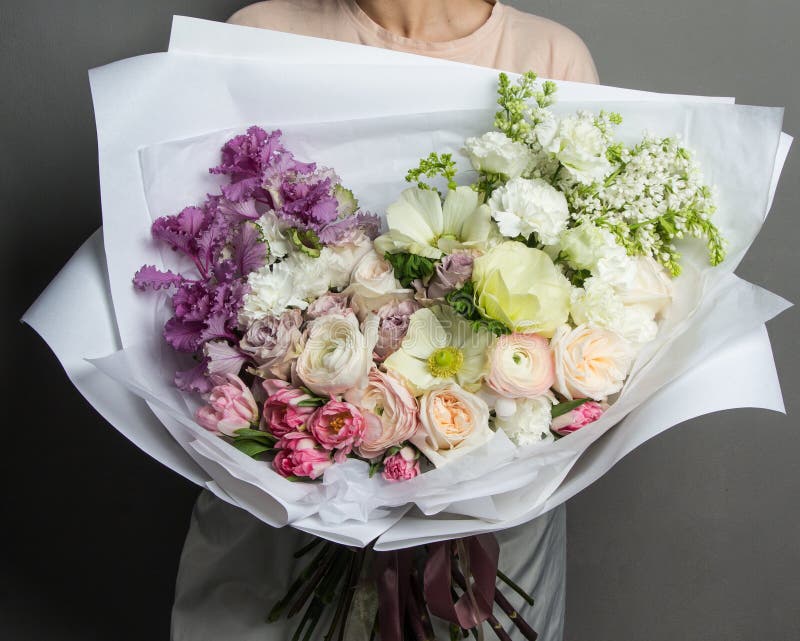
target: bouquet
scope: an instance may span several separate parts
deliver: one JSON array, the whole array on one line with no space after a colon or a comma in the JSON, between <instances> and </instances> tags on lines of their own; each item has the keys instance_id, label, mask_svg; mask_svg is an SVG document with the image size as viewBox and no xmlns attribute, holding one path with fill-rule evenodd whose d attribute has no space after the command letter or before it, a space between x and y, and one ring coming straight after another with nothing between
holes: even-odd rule
<instances>
[{"instance_id":1,"label":"bouquet","mask_svg":"<svg viewBox=\"0 0 800 641\"><path fill-rule=\"evenodd\" d=\"M316 480L331 466L354 457L392 483L419 476L422 466L440 466L488 442L500 429L519 447L548 444L598 419L621 389L639 350L657 336L659 319L668 314L672 296L671 278L681 273L676 240L693 236L706 244L712 266L724 260L724 242L710 218L716 206L691 153L674 139L648 137L630 148L612 137L621 115L582 111L559 118L551 109L557 86L550 81L538 86L532 72L513 84L501 73L495 130L464 141L475 181L459 187L453 155L433 152L405 176L412 183L386 211L388 229L380 235L381 219L359 209L358 200L332 169L297 160L281 141L281 132L252 127L224 143L221 164L208 170L228 181L204 202L153 222L152 235L192 262L192 276L144 266L133 279L138 290L172 288L172 314L164 328L164 338L177 351L192 354L197 365L174 376L179 389L206 394L207 403L196 411L197 422L251 457L270 459L275 472L291 480ZM426 181L439 178L442 191Z\"/></svg>"},{"instance_id":2,"label":"bouquet","mask_svg":"<svg viewBox=\"0 0 800 641\"><path fill-rule=\"evenodd\" d=\"M642 441L694 415L743 404L782 408L763 323L786 307L786 302L732 275L767 213L789 142L781 135L779 110L739 107L724 101L558 83L537 83L532 74L499 80L492 71L415 61L367 63L345 44L318 45L329 67L296 63L290 75L254 54L253 35L225 44L241 58L208 55L207 47L231 37L235 27L177 20L172 52L118 63L92 72L100 151L105 250L89 243L25 317L53 346L77 386L116 427L159 460L272 526L290 525L322 538L296 554L312 557L274 606L271 618L302 613L296 637L309 636L326 616L331 637L365 621L367 638L379 600L381 635L399 640L407 624L419 638L429 635L433 615L450 622L452 635L487 622L504 638L493 603L530 639L534 635L494 582L514 582L496 569L499 550L487 533L529 521L581 490ZM310 51L307 40L258 32L260 45L280 38L282 52ZM136 108L118 109L119 95L136 96ZM379 578L377 596L364 588L367 576ZM324 113L314 89L324 85L327 99ZM78 292L85 305L64 307Z\"/></svg>"}]
</instances>

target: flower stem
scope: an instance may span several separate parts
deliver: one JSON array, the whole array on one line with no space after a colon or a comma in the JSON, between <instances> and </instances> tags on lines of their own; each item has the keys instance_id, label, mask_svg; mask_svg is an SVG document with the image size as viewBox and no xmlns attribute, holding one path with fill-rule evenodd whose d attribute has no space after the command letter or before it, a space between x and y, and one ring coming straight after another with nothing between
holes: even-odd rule
<instances>
[{"instance_id":1,"label":"flower stem","mask_svg":"<svg viewBox=\"0 0 800 641\"><path fill-rule=\"evenodd\" d=\"M513 581L505 574L501 570L497 569L497 577L523 598L529 605L534 606L534 599L517 584Z\"/></svg>"}]
</instances>

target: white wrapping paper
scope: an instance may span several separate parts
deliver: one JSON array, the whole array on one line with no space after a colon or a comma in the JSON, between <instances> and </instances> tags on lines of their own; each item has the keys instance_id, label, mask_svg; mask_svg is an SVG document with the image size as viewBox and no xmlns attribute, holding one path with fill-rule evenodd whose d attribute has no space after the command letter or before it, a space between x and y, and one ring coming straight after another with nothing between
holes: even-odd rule
<instances>
[{"instance_id":1,"label":"white wrapping paper","mask_svg":"<svg viewBox=\"0 0 800 641\"><path fill-rule=\"evenodd\" d=\"M623 136L638 136L643 124L662 133L682 132L688 145L699 152L709 180L725 186L718 222L731 241L731 258L723 268L705 269L700 254L686 256L700 278L682 288L683 309L691 319L675 318L660 335L653 360L643 359L624 396L600 422L535 453L516 451L500 437L467 464L454 464L399 487L376 480L364 492L364 472L356 461L341 467L321 485L299 488L206 433L191 421L192 403L167 384L173 356L157 339L165 311L156 296L133 293L129 278L144 261L164 265L167 257L148 239L150 220L201 198L210 186L204 173L229 130L255 124L284 127L289 145L299 157L333 165L361 199L378 212L400 192L404 171L429 151L451 151L467 135L489 127L496 72L463 66L431 65L337 65L335 74L316 65L267 65L263 51L254 46L239 59L170 53L132 59L93 71L92 82L98 125L105 238L112 305L101 284L102 262L91 256L97 245L86 247L25 317L50 343L89 400L105 407L104 414L136 443L158 459L273 526L286 524L346 543L363 545L382 534L377 547L389 549L470 532L505 528L533 518L592 482L630 449L669 426L708 411L741 405L746 388L746 404L782 410L769 344L760 326L786 306L785 301L736 279L731 272L763 223L789 142L780 136L780 110L735 107L724 103L563 84L561 108L570 109L592 97L599 107L621 110L627 121ZM81 347L51 317L67 287L85 290L92 326L105 323L105 330L84 335ZM78 357L110 355L93 362L105 375L88 382ZM132 422L119 407L144 407L136 397L147 399L155 415L142 413ZM319 98L324 97L327 124L301 125L302 120L320 121ZM680 396L681 389L709 389L709 394ZM628 417L600 440L613 422ZM119 332L119 345L114 335L113 308ZM120 95L133 105L119 109ZM91 278L81 280L77 273L93 271Z\"/></svg>"}]
</instances>

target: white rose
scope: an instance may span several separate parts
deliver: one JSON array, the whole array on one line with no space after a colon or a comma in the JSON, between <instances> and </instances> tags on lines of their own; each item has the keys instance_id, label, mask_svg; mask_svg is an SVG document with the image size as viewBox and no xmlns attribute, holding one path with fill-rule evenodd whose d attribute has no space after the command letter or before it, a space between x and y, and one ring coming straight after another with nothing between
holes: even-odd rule
<instances>
[{"instance_id":1,"label":"white rose","mask_svg":"<svg viewBox=\"0 0 800 641\"><path fill-rule=\"evenodd\" d=\"M420 427L410 441L437 467L441 466L488 442L493 434L489 424L489 409L485 401L455 384L429 391L420 398Z\"/></svg>"},{"instance_id":2,"label":"white rose","mask_svg":"<svg viewBox=\"0 0 800 641\"><path fill-rule=\"evenodd\" d=\"M649 309L653 316L663 314L672 301L673 293L673 286L671 278L663 267L651 257L640 256L634 259L635 268L633 277L627 286L618 288L619 297L625 305L642 305Z\"/></svg>"},{"instance_id":3,"label":"white rose","mask_svg":"<svg viewBox=\"0 0 800 641\"><path fill-rule=\"evenodd\" d=\"M576 324L591 324L615 332L633 344L643 344L654 339L658 328L653 315L647 307L639 305L625 305L614 287L603 279L596 277L589 277L582 287L572 290L570 315Z\"/></svg>"},{"instance_id":4,"label":"white rose","mask_svg":"<svg viewBox=\"0 0 800 641\"><path fill-rule=\"evenodd\" d=\"M488 132L477 138L473 137L466 139L464 150L475 170L504 175L509 178L515 178L521 175L532 161L532 155L528 147L521 143L513 141L501 132Z\"/></svg>"},{"instance_id":5,"label":"white rose","mask_svg":"<svg viewBox=\"0 0 800 641\"><path fill-rule=\"evenodd\" d=\"M351 302L353 308L361 319L368 313L376 311L389 302L413 297L413 290L403 289L395 277L393 268L390 263L372 249L362 257L353 270L351 276L351 281L345 292L352 297Z\"/></svg>"},{"instance_id":6,"label":"white rose","mask_svg":"<svg viewBox=\"0 0 800 641\"><path fill-rule=\"evenodd\" d=\"M554 441L554 436L550 430L551 418L551 411L553 403L552 395L543 395L532 399L521 399L516 402L515 412L509 417L496 417L494 422L496 426L503 430L510 439L517 445L521 447L537 444L544 444Z\"/></svg>"},{"instance_id":7,"label":"white rose","mask_svg":"<svg viewBox=\"0 0 800 641\"><path fill-rule=\"evenodd\" d=\"M560 120L556 134L551 138L546 149L555 155L577 181L583 184L591 184L602 179L609 173L611 165L606 156L607 143L603 133L594 125L594 116L587 112L579 112L576 116L567 117ZM546 138L546 134L541 137Z\"/></svg>"},{"instance_id":8,"label":"white rose","mask_svg":"<svg viewBox=\"0 0 800 641\"><path fill-rule=\"evenodd\" d=\"M535 232L542 243L548 245L556 243L560 234L566 227L569 216L568 204L564 194L542 179L529 179L517 178L509 181L503 186L495 190L489 200L488 204L502 234L511 238L521 235L527 238L530 234Z\"/></svg>"},{"instance_id":9,"label":"white rose","mask_svg":"<svg viewBox=\"0 0 800 641\"><path fill-rule=\"evenodd\" d=\"M362 334L357 318L353 315L330 314L317 318L309 323L307 341L296 362L295 372L307 387L317 394L324 396L343 393L349 390L365 387L372 364L372 354L377 338L378 320L376 316L370 316L365 320Z\"/></svg>"},{"instance_id":10,"label":"white rose","mask_svg":"<svg viewBox=\"0 0 800 641\"><path fill-rule=\"evenodd\" d=\"M600 402L620 390L632 364L633 350L626 340L612 331L588 325L580 325L573 329L564 324L557 329L550 343L555 356L556 370L556 382L553 388L569 400L587 397Z\"/></svg>"}]
</instances>

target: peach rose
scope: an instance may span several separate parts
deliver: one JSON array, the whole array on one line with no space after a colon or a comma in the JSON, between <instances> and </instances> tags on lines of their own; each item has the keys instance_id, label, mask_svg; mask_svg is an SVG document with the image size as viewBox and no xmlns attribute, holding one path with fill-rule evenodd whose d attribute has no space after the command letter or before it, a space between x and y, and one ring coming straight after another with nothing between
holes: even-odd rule
<instances>
[{"instance_id":1,"label":"peach rose","mask_svg":"<svg viewBox=\"0 0 800 641\"><path fill-rule=\"evenodd\" d=\"M566 324L557 328L551 341L555 359L556 381L553 388L568 399L585 398L601 401L620 390L630 369L634 355L631 345L615 332L584 324L573 329Z\"/></svg>"},{"instance_id":2,"label":"peach rose","mask_svg":"<svg viewBox=\"0 0 800 641\"><path fill-rule=\"evenodd\" d=\"M489 373L486 379L487 385L501 396L508 398L533 398L543 395L555 382L555 365L552 351L548 339L533 333L515 333L500 336L496 341L489 355Z\"/></svg>"},{"instance_id":3,"label":"peach rose","mask_svg":"<svg viewBox=\"0 0 800 641\"><path fill-rule=\"evenodd\" d=\"M412 439L412 443L437 467L485 443L492 437L493 433L489 426L489 408L485 401L455 384L433 390L423 395L420 400L420 427Z\"/></svg>"},{"instance_id":4,"label":"peach rose","mask_svg":"<svg viewBox=\"0 0 800 641\"><path fill-rule=\"evenodd\" d=\"M394 377L373 368L369 374L367 386L360 390L350 390L345 395L346 400L360 409L364 415L366 426L358 452L362 457L370 459L378 457L391 447L399 445L412 437L418 426L418 405L416 400L404 385Z\"/></svg>"}]
</instances>

